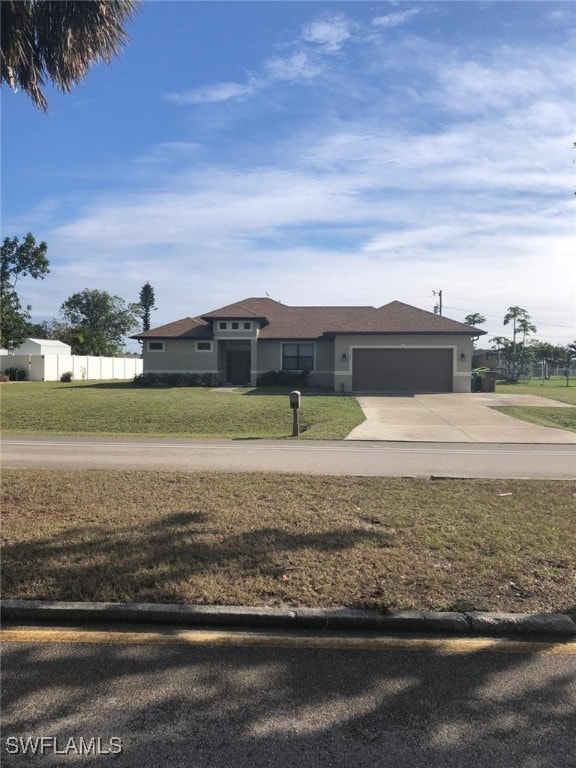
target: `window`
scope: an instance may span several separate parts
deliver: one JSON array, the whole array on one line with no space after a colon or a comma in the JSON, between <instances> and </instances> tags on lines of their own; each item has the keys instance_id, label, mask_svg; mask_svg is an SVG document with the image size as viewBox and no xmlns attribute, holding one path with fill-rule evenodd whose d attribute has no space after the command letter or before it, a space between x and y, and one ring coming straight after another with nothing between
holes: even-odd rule
<instances>
[{"instance_id":1,"label":"window","mask_svg":"<svg viewBox=\"0 0 576 768\"><path fill-rule=\"evenodd\" d=\"M252 324L251 326L251 322L247 321L249 322L244 322L243 325L244 330L251 330Z\"/></svg>"},{"instance_id":2,"label":"window","mask_svg":"<svg viewBox=\"0 0 576 768\"><path fill-rule=\"evenodd\" d=\"M239 322L232 322L231 325L232 330L238 330L239 328Z\"/></svg>"},{"instance_id":3,"label":"window","mask_svg":"<svg viewBox=\"0 0 576 768\"><path fill-rule=\"evenodd\" d=\"M164 342L160 341L149 341L148 344L148 350L151 351L164 351Z\"/></svg>"},{"instance_id":4,"label":"window","mask_svg":"<svg viewBox=\"0 0 576 768\"><path fill-rule=\"evenodd\" d=\"M282 356L282 370L313 370L314 366L314 345L309 343L303 344L295 344L289 343L283 345Z\"/></svg>"},{"instance_id":5,"label":"window","mask_svg":"<svg viewBox=\"0 0 576 768\"><path fill-rule=\"evenodd\" d=\"M196 350L199 351L206 351L211 352L212 350L212 342L208 341L198 341L196 344Z\"/></svg>"},{"instance_id":6,"label":"window","mask_svg":"<svg viewBox=\"0 0 576 768\"><path fill-rule=\"evenodd\" d=\"M222 330L226 330L227 328L227 323L225 322L219 322L219 329Z\"/></svg>"}]
</instances>

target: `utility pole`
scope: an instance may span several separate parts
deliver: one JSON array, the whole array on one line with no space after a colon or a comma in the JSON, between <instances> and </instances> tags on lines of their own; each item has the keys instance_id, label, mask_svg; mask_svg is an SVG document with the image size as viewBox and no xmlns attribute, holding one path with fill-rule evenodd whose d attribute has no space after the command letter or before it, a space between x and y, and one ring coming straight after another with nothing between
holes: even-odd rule
<instances>
[{"instance_id":1,"label":"utility pole","mask_svg":"<svg viewBox=\"0 0 576 768\"><path fill-rule=\"evenodd\" d=\"M439 299L439 303L434 307L434 313L439 315L442 316L442 290L436 291L434 290L432 291L433 295L438 295Z\"/></svg>"}]
</instances>

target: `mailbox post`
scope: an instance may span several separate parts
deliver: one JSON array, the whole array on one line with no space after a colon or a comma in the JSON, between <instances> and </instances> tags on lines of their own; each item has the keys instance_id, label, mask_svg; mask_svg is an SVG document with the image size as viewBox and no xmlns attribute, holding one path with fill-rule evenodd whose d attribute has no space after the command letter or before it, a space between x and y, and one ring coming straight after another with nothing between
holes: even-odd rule
<instances>
[{"instance_id":1,"label":"mailbox post","mask_svg":"<svg viewBox=\"0 0 576 768\"><path fill-rule=\"evenodd\" d=\"M293 429L292 436L299 437L299 427L298 412L300 407L301 393L297 390L293 390L289 396L290 406L292 410L293 414Z\"/></svg>"}]
</instances>

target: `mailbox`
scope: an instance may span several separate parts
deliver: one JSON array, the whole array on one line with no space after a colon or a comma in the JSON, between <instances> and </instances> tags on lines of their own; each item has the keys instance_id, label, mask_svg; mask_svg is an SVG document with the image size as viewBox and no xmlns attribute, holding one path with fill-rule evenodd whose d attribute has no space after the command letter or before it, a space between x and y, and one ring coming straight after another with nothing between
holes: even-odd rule
<instances>
[{"instance_id":1,"label":"mailbox","mask_svg":"<svg viewBox=\"0 0 576 768\"><path fill-rule=\"evenodd\" d=\"M301 395L300 391L295 390L290 393L289 397L290 401L290 406L292 409L296 409L300 408L300 403Z\"/></svg>"}]
</instances>

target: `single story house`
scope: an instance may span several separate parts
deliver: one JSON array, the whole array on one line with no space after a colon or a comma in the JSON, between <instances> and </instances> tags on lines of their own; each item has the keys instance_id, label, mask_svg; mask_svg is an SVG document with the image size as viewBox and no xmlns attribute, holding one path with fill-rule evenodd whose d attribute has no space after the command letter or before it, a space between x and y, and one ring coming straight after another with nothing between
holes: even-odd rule
<instances>
[{"instance_id":1,"label":"single story house","mask_svg":"<svg viewBox=\"0 0 576 768\"><path fill-rule=\"evenodd\" d=\"M339 392L469 392L471 387L472 340L486 332L457 321L396 301L377 308L366 306L288 306L269 298L249 298L193 318L189 317L132 336L143 342L144 372L185 372L217 374L225 384L254 386L259 374L272 370L310 370L309 384L330 387Z\"/></svg>"}]
</instances>

